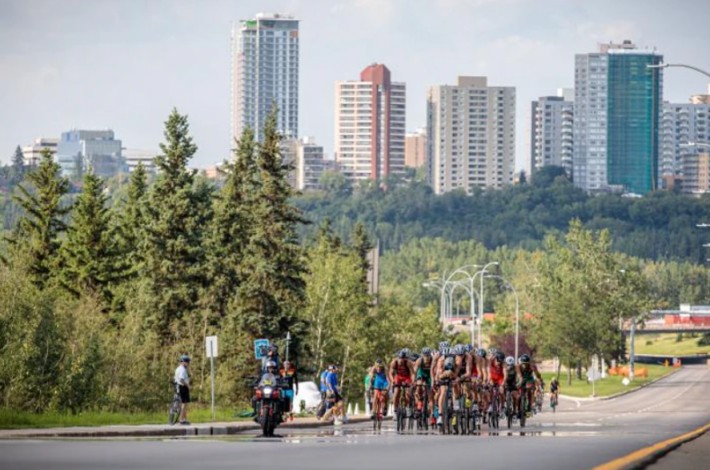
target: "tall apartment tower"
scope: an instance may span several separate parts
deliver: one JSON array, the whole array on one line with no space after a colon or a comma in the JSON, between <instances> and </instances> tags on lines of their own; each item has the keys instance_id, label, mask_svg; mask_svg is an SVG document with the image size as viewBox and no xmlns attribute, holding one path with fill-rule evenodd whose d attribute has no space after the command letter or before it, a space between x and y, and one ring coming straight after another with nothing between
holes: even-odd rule
<instances>
[{"instance_id":1,"label":"tall apartment tower","mask_svg":"<svg viewBox=\"0 0 710 470\"><path fill-rule=\"evenodd\" d=\"M573 100L566 99L559 89L558 96L546 96L532 102L531 113L531 133L530 156L530 166L532 175L539 168L552 165L564 167L567 174L572 176L573 128Z\"/></svg>"},{"instance_id":2,"label":"tall apartment tower","mask_svg":"<svg viewBox=\"0 0 710 470\"><path fill-rule=\"evenodd\" d=\"M406 87L404 83L392 82L389 69L384 64L372 64L364 69L361 73L359 81L337 81L335 87L335 157L343 174L353 181L366 179L381 180L390 175L402 175L404 171L406 96Z\"/></svg>"},{"instance_id":3,"label":"tall apartment tower","mask_svg":"<svg viewBox=\"0 0 710 470\"><path fill-rule=\"evenodd\" d=\"M405 166L412 168L418 168L422 166L426 163L426 143L427 139L426 132L426 128L422 128L412 133L405 134Z\"/></svg>"},{"instance_id":4,"label":"tall apartment tower","mask_svg":"<svg viewBox=\"0 0 710 470\"><path fill-rule=\"evenodd\" d=\"M459 76L457 85L440 85L429 88L427 107L427 164L428 180L437 195L456 189L464 189L469 195L476 188L500 188L512 184L515 161L515 87L488 86L486 77Z\"/></svg>"},{"instance_id":5,"label":"tall apartment tower","mask_svg":"<svg viewBox=\"0 0 710 470\"><path fill-rule=\"evenodd\" d=\"M292 16L266 13L258 13L254 19L244 20L233 23L231 35L232 56L231 73L231 118L232 144L248 126L253 130L258 141L263 138L263 123L274 105L278 107L277 124L278 130L287 138L294 138L298 136L299 77L299 21Z\"/></svg>"},{"instance_id":6,"label":"tall apartment tower","mask_svg":"<svg viewBox=\"0 0 710 470\"><path fill-rule=\"evenodd\" d=\"M575 90L573 172L575 184L590 192L615 190L638 194L645 194L658 188L659 136L662 90L662 69L646 67L662 63L662 55L654 51L640 50L630 40L619 44L603 44L596 53L580 54L575 55Z\"/></svg>"}]
</instances>

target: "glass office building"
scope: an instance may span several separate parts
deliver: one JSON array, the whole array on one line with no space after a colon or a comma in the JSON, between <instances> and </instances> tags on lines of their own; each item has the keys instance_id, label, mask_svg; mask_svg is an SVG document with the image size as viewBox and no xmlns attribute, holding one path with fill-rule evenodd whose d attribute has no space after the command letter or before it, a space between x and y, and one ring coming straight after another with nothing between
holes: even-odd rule
<instances>
[{"instance_id":1,"label":"glass office building","mask_svg":"<svg viewBox=\"0 0 710 470\"><path fill-rule=\"evenodd\" d=\"M658 53L633 49L610 49L608 54L607 97L607 172L608 184L612 187L618 187L627 193L644 194L656 190L659 179L659 129L662 106L662 75L660 69L646 67L662 63L662 56Z\"/></svg>"}]
</instances>

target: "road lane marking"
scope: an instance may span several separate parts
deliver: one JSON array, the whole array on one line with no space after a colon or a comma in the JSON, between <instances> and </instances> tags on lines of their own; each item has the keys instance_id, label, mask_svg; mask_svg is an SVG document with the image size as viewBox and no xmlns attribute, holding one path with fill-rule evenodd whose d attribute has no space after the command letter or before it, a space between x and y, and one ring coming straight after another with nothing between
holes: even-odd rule
<instances>
[{"instance_id":1,"label":"road lane marking","mask_svg":"<svg viewBox=\"0 0 710 470\"><path fill-rule=\"evenodd\" d=\"M593 468L593 470L618 470L631 467L637 465L643 461L652 457L658 457L664 455L680 445L698 437L710 430L710 423L678 437L668 439L638 450L629 454L600 465Z\"/></svg>"}]
</instances>

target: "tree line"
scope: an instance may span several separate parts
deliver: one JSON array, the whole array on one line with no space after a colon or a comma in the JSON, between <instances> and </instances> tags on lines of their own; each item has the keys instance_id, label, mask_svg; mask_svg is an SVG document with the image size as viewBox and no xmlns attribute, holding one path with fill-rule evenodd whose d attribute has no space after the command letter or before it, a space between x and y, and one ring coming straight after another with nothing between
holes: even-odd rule
<instances>
[{"instance_id":1,"label":"tree line","mask_svg":"<svg viewBox=\"0 0 710 470\"><path fill-rule=\"evenodd\" d=\"M353 186L342 176L330 173L323 176L324 191L304 194L295 199L295 204L315 222L329 217L337 234L347 236L357 222L365 224L369 232L378 239L385 250L396 250L413 240L427 237L458 241L475 239L491 250L506 246L528 249L543 248L545 236L552 232L564 235L571 220L579 219L585 228L592 230L608 229L612 236L612 249L643 259L686 261L703 264L708 255L700 240L704 234L695 224L710 221L710 195L694 197L667 191L653 193L641 198L630 198L617 194L589 195L573 185L561 167L545 167L536 172L531 181L498 190L477 190L470 196L459 190L436 196L429 186L415 178L408 181L392 178L384 185L366 182ZM313 227L301 227L301 234L309 236Z\"/></svg>"},{"instance_id":2,"label":"tree line","mask_svg":"<svg viewBox=\"0 0 710 470\"><path fill-rule=\"evenodd\" d=\"M78 411L89 409L132 410L161 409L171 393L170 380L178 357L185 352L193 355L193 381L197 398L205 398L209 374L204 356L204 336L215 334L220 338L217 378L219 402L226 404L246 403L258 365L253 355L253 339L268 338L279 342L289 331L294 339L290 351L302 374L313 375L327 362L339 362L345 370L344 388L355 391L372 354L388 355L401 325L419 322L414 335L400 338L399 343L432 340L440 334L435 319L426 313L412 314L411 304L376 302L367 290L367 254L372 243L362 224L354 228L349 245L333 234L326 222L310 240L300 240L297 229L309 221L291 202L294 194L286 179L291 167L282 160L274 111L266 122L263 142L257 143L251 130L245 130L225 168L225 182L219 189L187 167L197 148L189 132L188 117L173 110L166 122L156 178L151 183L142 165L132 173L123 197L110 202L105 182L87 170L76 195L48 151L43 154L37 167L27 170L13 186L12 202L18 215L0 251L0 406L12 409ZM366 340L373 327L384 333L378 343ZM399 322L386 328L386 321Z\"/></svg>"}]
</instances>

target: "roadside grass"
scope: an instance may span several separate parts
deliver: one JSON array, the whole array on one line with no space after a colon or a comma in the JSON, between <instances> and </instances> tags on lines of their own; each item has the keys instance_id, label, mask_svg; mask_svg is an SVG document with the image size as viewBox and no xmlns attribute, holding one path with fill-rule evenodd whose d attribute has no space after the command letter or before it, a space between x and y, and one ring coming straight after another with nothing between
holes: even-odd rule
<instances>
[{"instance_id":1,"label":"roadside grass","mask_svg":"<svg viewBox=\"0 0 710 470\"><path fill-rule=\"evenodd\" d=\"M698 341L702 335L699 334L693 338L688 333L682 334L682 341L677 341L678 334L669 333L663 334L635 335L635 354L663 355L681 355L710 354L710 346L698 346ZM630 344L627 340L627 352L629 349Z\"/></svg>"},{"instance_id":2,"label":"roadside grass","mask_svg":"<svg viewBox=\"0 0 710 470\"><path fill-rule=\"evenodd\" d=\"M34 413L0 408L0 429L44 428L55 427L124 425L155 424L168 424L167 412L122 412L92 411L75 414L54 412ZM210 406L191 406L188 410L188 419L193 423L203 423L212 421ZM250 418L238 417L234 408L215 407L215 421L242 421Z\"/></svg>"},{"instance_id":3,"label":"roadside grass","mask_svg":"<svg viewBox=\"0 0 710 470\"><path fill-rule=\"evenodd\" d=\"M645 364L636 363L636 372L643 368L648 369L648 377L636 377L632 383L625 387L622 382L623 377L609 375L603 379L598 380L594 385L595 393L597 397L603 397L612 395L637 388L653 380L671 373L674 369L671 367L664 367L663 365ZM590 397L592 394L592 383L586 381L586 375L583 373L583 380L577 380L573 374L571 386L567 384L567 374L563 371L560 375L560 394L576 397ZM549 384L551 380L555 375L555 372L541 372L545 382L547 391L549 391Z\"/></svg>"}]
</instances>

